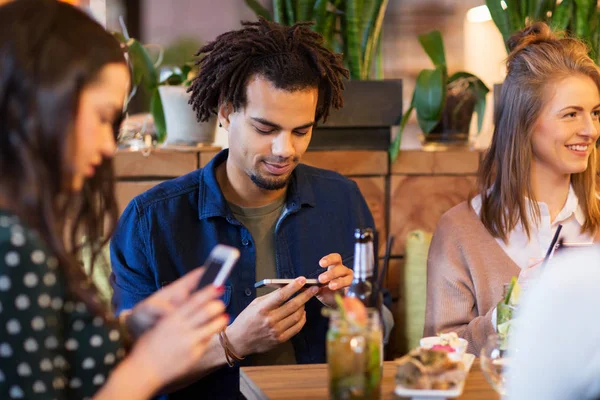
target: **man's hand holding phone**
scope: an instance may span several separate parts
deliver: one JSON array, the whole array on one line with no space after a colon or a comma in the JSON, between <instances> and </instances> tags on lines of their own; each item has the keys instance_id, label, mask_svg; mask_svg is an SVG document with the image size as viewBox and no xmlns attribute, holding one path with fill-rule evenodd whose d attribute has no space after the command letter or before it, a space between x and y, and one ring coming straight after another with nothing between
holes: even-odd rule
<instances>
[{"instance_id":1,"label":"man's hand holding phone","mask_svg":"<svg viewBox=\"0 0 600 400\"><path fill-rule=\"evenodd\" d=\"M300 276L291 283L264 296L258 297L245 308L228 328L226 332L236 351L243 356L255 353L261 353L269 350L281 343L288 341L302 329L306 322L305 303L315 296L319 290L318 286L309 287L301 291L305 286L306 278Z\"/></svg>"}]
</instances>

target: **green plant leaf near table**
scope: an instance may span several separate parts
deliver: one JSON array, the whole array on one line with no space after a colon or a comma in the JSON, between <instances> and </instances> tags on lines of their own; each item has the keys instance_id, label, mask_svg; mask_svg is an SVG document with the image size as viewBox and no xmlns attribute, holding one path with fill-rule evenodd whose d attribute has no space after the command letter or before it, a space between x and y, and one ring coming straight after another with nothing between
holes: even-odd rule
<instances>
[{"instance_id":1,"label":"green plant leaf near table","mask_svg":"<svg viewBox=\"0 0 600 400\"><path fill-rule=\"evenodd\" d=\"M284 25L292 25L297 22L310 21L314 22L312 29L321 34L327 47L334 52L343 52L346 65L350 71L351 79L364 80L375 78L382 79L382 68L376 68L381 64L381 39L384 16L389 0L273 0L273 14L256 0L245 0L247 6L253 10L257 15Z\"/></svg>"},{"instance_id":2,"label":"green plant leaf near table","mask_svg":"<svg viewBox=\"0 0 600 400\"><path fill-rule=\"evenodd\" d=\"M430 133L439 125L447 103L447 94L449 89L461 88L475 95L475 111L478 116L478 132L481 131L486 104L486 96L489 90L482 80L470 73L461 71L448 76L443 40L440 32L436 30L419 36L419 41L422 47L434 65L434 69L423 69L418 75L410 106L404 114L401 121L398 133L389 150L391 161L395 161L399 153L402 134L412 112L416 110L418 123L421 130L425 135ZM462 104L460 103L450 111L451 116L456 114Z\"/></svg>"},{"instance_id":3,"label":"green plant leaf near table","mask_svg":"<svg viewBox=\"0 0 600 400\"><path fill-rule=\"evenodd\" d=\"M164 113L158 89L159 83L159 76L156 65L152 62L149 54L146 48L137 40L133 38L127 39L119 33L113 33L115 37L119 40L124 47L129 59L134 87L142 85L147 90L150 95L150 101L149 110L153 117L156 131L157 139L159 143L164 142L166 135L166 130Z\"/></svg>"},{"instance_id":4,"label":"green plant leaf near table","mask_svg":"<svg viewBox=\"0 0 600 400\"><path fill-rule=\"evenodd\" d=\"M187 86L190 82L190 74L195 67L192 61L185 62L183 65L170 68L170 74L165 78L161 80L157 65L153 62L146 46L134 38L126 39L121 33L112 33L123 45L127 53L132 73L132 79L135 87L142 85L150 95L149 111L153 117L158 143L163 143L166 138L166 128L165 115L162 100L158 90L161 85L182 85Z\"/></svg>"}]
</instances>

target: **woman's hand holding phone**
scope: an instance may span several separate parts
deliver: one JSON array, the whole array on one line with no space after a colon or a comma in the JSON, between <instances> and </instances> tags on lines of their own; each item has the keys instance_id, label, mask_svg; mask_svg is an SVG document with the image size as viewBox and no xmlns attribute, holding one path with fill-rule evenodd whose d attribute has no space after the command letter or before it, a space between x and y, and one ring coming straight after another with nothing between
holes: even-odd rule
<instances>
[{"instance_id":1,"label":"woman's hand holding phone","mask_svg":"<svg viewBox=\"0 0 600 400\"><path fill-rule=\"evenodd\" d=\"M173 311L188 299L193 291L196 287L200 278L204 272L204 268L198 268L185 275L181 278L156 292L152 295L136 305L125 320L126 327L134 339L138 338L145 332L156 324L160 318L167 315Z\"/></svg>"},{"instance_id":2,"label":"woman's hand holding phone","mask_svg":"<svg viewBox=\"0 0 600 400\"><path fill-rule=\"evenodd\" d=\"M194 291L212 284L216 286L222 286L234 267L239 257L239 250L228 246L217 245L211 252L205 263L204 268L195 269L176 281L161 289L134 307L130 315L126 317L125 324L135 340L157 323L160 318L167 315L186 301Z\"/></svg>"},{"instance_id":3,"label":"woman's hand holding phone","mask_svg":"<svg viewBox=\"0 0 600 400\"><path fill-rule=\"evenodd\" d=\"M138 311L150 319L155 318L155 322L142 333L136 342L130 355L123 363L136 372L140 379L145 379L148 385L156 391L184 376L197 365L214 335L226 327L229 321L228 315L224 313L225 305L219 298L223 292L223 287L209 286L201 290L196 291L198 280L204 272L202 268L194 271L142 302ZM130 318L136 316L135 310ZM172 340L176 333L177 340Z\"/></svg>"}]
</instances>

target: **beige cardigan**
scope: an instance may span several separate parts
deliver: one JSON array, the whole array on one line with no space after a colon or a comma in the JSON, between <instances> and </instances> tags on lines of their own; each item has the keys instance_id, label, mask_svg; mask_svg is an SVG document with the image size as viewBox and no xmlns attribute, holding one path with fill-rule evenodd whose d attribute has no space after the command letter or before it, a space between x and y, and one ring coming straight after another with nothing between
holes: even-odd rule
<instances>
[{"instance_id":1,"label":"beige cardigan","mask_svg":"<svg viewBox=\"0 0 600 400\"><path fill-rule=\"evenodd\" d=\"M478 355L488 335L495 332L491 320L492 311L502 297L503 284L510 282L511 278L519 275L520 269L504 251L480 221L476 213L464 202L445 213L439 221L430 247L427 265L427 299L424 336L431 336L443 332L455 331L458 335L469 341L468 352Z\"/></svg>"}]
</instances>

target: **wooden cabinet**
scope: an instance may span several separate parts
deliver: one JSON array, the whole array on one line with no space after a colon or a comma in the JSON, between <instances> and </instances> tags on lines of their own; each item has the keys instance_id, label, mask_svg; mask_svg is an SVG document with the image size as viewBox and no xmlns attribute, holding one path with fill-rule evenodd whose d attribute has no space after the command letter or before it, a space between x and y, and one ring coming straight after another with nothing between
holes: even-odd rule
<instances>
[{"instance_id":1,"label":"wooden cabinet","mask_svg":"<svg viewBox=\"0 0 600 400\"><path fill-rule=\"evenodd\" d=\"M119 209L121 213L134 197L148 190L163 181L187 174L206 164L220 150L214 146L188 150L154 150L146 154L140 151L118 151L114 160L115 175L117 179L115 193Z\"/></svg>"},{"instance_id":2,"label":"wooden cabinet","mask_svg":"<svg viewBox=\"0 0 600 400\"><path fill-rule=\"evenodd\" d=\"M395 240L392 255L401 256L405 254L405 240L408 233L419 228L432 233L441 215L454 206L465 200L475 187L475 176L426 176L392 175L390 187L390 231L395 236Z\"/></svg>"},{"instance_id":3,"label":"wooden cabinet","mask_svg":"<svg viewBox=\"0 0 600 400\"><path fill-rule=\"evenodd\" d=\"M116 178L135 178L135 180L144 180L150 178L161 178L166 179L184 175L198 168L199 156L198 152L153 151L145 155L140 152L118 152L114 161Z\"/></svg>"},{"instance_id":4,"label":"wooden cabinet","mask_svg":"<svg viewBox=\"0 0 600 400\"><path fill-rule=\"evenodd\" d=\"M115 187L115 195L120 215L127 206L132 199L138 195L143 193L163 181L159 180L152 180L148 181L141 181L137 182L133 181L117 181Z\"/></svg>"},{"instance_id":5,"label":"wooden cabinet","mask_svg":"<svg viewBox=\"0 0 600 400\"><path fill-rule=\"evenodd\" d=\"M387 223L386 218L387 214L386 209L386 178L383 176L376 176L374 177L351 177L357 184L362 194L365 199L374 219L376 227L379 233L379 254L382 255L385 251L385 246L387 234Z\"/></svg>"}]
</instances>

